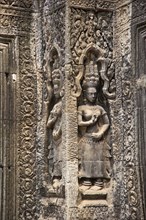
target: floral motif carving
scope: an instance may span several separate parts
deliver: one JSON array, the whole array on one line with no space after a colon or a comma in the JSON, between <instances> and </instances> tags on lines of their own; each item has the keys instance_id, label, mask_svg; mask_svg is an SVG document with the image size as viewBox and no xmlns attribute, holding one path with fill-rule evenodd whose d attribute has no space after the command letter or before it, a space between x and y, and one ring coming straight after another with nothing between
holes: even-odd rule
<instances>
[{"instance_id":1,"label":"floral motif carving","mask_svg":"<svg viewBox=\"0 0 146 220\"><path fill-rule=\"evenodd\" d=\"M111 21L112 17L112 13L107 12L107 14L99 12L96 16L93 11L87 11L80 9L72 9L72 15L71 22L72 20L71 37L71 43L73 63L73 74L69 77L72 83L73 92L75 96L79 96L81 91L80 82L83 75L83 60L86 56L86 52L89 50L98 51L97 62L100 62L102 67L100 71L100 76L104 82L103 89L104 94L108 97L113 98L115 97L114 90L115 86L114 73L114 65L112 61L112 25L108 25ZM111 83L111 88L110 86Z\"/></svg>"},{"instance_id":2,"label":"floral motif carving","mask_svg":"<svg viewBox=\"0 0 146 220\"><path fill-rule=\"evenodd\" d=\"M36 167L36 154L35 143L36 121L36 96L35 98L36 90L36 79L35 74L33 74L32 66L30 49L29 45L30 41L29 37L21 37L19 46L20 50L20 84L21 88L20 92L21 114L21 130L20 147L19 152L21 152L19 155L19 163L20 169L19 173L20 183L20 200L19 198L20 203L20 207L19 218L22 219L24 218L28 220L35 218L35 196L36 192L35 188L36 182L36 175L35 171ZM22 207L25 203L25 209ZM27 64L27 69L26 67Z\"/></svg>"},{"instance_id":3,"label":"floral motif carving","mask_svg":"<svg viewBox=\"0 0 146 220\"><path fill-rule=\"evenodd\" d=\"M123 100L123 115L125 123L123 129L123 136L124 150L123 154L124 158L123 164L125 168L124 169L124 183L126 186L126 192L124 193L128 193L129 206L130 210L130 215L131 219L135 220L138 219L139 214L137 213L139 212L137 208L138 206L138 183L136 166L137 162L137 158L136 157L137 153L135 147L135 124L134 120L135 114L134 109L135 103L134 98L135 100L134 89L134 85L132 81L131 80L132 74L131 65L129 57L129 52L130 51L126 50L122 61L122 70L123 78L122 82L123 92L122 96ZM125 218L127 214L129 213L125 213Z\"/></svg>"},{"instance_id":4,"label":"floral motif carving","mask_svg":"<svg viewBox=\"0 0 146 220\"><path fill-rule=\"evenodd\" d=\"M106 13L104 12L100 12L96 14L92 11L87 11L79 9L72 9L72 15L71 20L72 24L71 33L71 44L73 60L75 64L79 64L79 58L81 55L83 50L91 43L93 43L103 49L103 54L104 52L105 56L111 58L112 56L112 40L113 36L112 23L112 13L110 12Z\"/></svg>"}]
</instances>

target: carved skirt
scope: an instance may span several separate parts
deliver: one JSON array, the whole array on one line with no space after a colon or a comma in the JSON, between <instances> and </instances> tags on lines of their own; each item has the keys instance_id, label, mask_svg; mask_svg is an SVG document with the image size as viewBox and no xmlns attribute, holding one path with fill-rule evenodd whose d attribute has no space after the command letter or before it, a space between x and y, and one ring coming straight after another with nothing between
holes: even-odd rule
<instances>
[{"instance_id":1,"label":"carved skirt","mask_svg":"<svg viewBox=\"0 0 146 220\"><path fill-rule=\"evenodd\" d=\"M104 140L98 141L95 140L95 139L88 137L82 137L79 142L79 152L80 156L79 169L79 177L82 178L100 178L109 179L110 177L110 148L108 144Z\"/></svg>"},{"instance_id":2,"label":"carved skirt","mask_svg":"<svg viewBox=\"0 0 146 220\"><path fill-rule=\"evenodd\" d=\"M50 168L49 171L50 169L50 173L53 179L53 177L61 177L62 175L62 142L60 138L58 141L54 141L54 140L52 141L49 147L50 148L49 151L49 158L48 156Z\"/></svg>"}]
</instances>

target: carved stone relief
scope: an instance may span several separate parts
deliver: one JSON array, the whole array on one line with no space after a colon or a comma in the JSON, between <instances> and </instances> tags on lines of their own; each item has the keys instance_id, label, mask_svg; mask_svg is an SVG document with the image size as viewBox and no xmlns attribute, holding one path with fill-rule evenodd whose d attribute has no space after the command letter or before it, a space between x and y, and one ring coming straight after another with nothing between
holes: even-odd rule
<instances>
[{"instance_id":1,"label":"carved stone relief","mask_svg":"<svg viewBox=\"0 0 146 220\"><path fill-rule=\"evenodd\" d=\"M112 52L113 48L112 41L113 36L112 21L112 12L102 12L98 11L81 9L71 7L71 36L70 41L71 45L72 65L72 75L68 75L68 78L71 83L71 95L78 98L78 106L77 110L78 114L78 148L79 152L78 171L79 193L79 200L83 206L85 200L91 207L93 202L98 208L98 204L102 201L107 205L106 201L107 197L107 192L110 185L111 175L111 146L109 141L110 137L110 125L109 106L108 99L115 99L115 93L114 65L113 61Z\"/></svg>"},{"instance_id":2,"label":"carved stone relief","mask_svg":"<svg viewBox=\"0 0 146 220\"><path fill-rule=\"evenodd\" d=\"M141 69L145 69L143 64L145 55L142 44L146 32L142 29L138 46L140 56L136 54L139 64L136 74L133 70L132 56L131 29L134 22L144 18L146 5L144 0L125 1L103 0L73 0L69 1L61 0L24 1L10 0L0 0L0 31L4 38L8 34L11 39L15 39L15 43L17 62L13 76L18 90L16 100L18 117L16 122L18 143L15 156L17 161L17 186L16 212L18 216L14 219L65 220L99 220L104 219L121 220L144 220L141 197L145 195L145 185L140 190L139 169L141 173L141 181L145 182L144 173L145 169L144 142L144 123L145 115L144 111L145 77ZM138 119L139 128L137 129L136 113L139 114ZM3 168L0 165L0 185ZM33 5L38 6L36 11ZM7 167L9 173L11 167ZM9 213L14 212L10 208ZM143 143L139 142L142 138Z\"/></svg>"},{"instance_id":3,"label":"carved stone relief","mask_svg":"<svg viewBox=\"0 0 146 220\"><path fill-rule=\"evenodd\" d=\"M20 59L20 82L21 88L20 99L21 105L20 110L22 118L21 117L21 122L20 126L21 132L20 145L19 149L21 153L19 156L19 163L20 169L19 174L20 188L19 197L20 197L19 201L20 203L19 218L32 219L36 214L35 212L36 208L35 203L36 205L36 191L34 186L36 185L36 174L35 170L36 164L36 150L35 143L36 121L36 77L33 73L33 67L29 44L30 44L30 38L26 36L20 37L19 41L20 55L19 53ZM23 208L23 204L25 204L25 209Z\"/></svg>"},{"instance_id":4,"label":"carved stone relief","mask_svg":"<svg viewBox=\"0 0 146 220\"><path fill-rule=\"evenodd\" d=\"M109 128L109 119L106 112L102 106L105 103L100 103L101 83L101 78L100 74L102 71L102 65L100 61L101 60L95 52L90 47L89 50L85 56L84 61L84 74L82 82L82 88L83 92L82 96L82 100L78 107L78 115L79 137L79 153L80 151L79 159L80 157L79 166L79 176L80 190L93 194L93 192L96 194L98 190L104 189L106 185L110 178L110 147L107 142L106 137L106 133Z\"/></svg>"},{"instance_id":5,"label":"carved stone relief","mask_svg":"<svg viewBox=\"0 0 146 220\"><path fill-rule=\"evenodd\" d=\"M35 188L36 184L35 179L36 181L36 165L35 161L36 157L35 141L36 123L36 78L34 70L33 72L34 50L34 41L32 28L31 24L32 18L31 14L28 9L25 12L26 6L31 7L26 0L24 4L22 1L1 1L0 20L1 25L0 26L1 35L5 38L12 36L15 41L13 48L9 45L9 49L13 49L12 53L13 54L8 54L12 64L14 60L14 54L16 57L16 62L11 71L15 82L16 94L15 92L16 97L15 101L16 105L12 107L15 107L16 115L16 131L14 140L10 140L14 143L16 142L15 153L15 161L13 165L13 169L15 174L15 179L12 181L8 181L12 183L16 181L15 189L17 189L16 194L13 198L12 192L6 195L10 202L9 196L14 199L14 202L16 206L16 211L11 203L6 207L5 212L8 215L11 215L9 219L34 219L36 215L36 192ZM16 6L23 7L23 11L20 10L20 8L16 10ZM12 151L8 153L13 157ZM12 138L13 130L10 134Z\"/></svg>"},{"instance_id":6,"label":"carved stone relief","mask_svg":"<svg viewBox=\"0 0 146 220\"><path fill-rule=\"evenodd\" d=\"M42 88L42 94L43 98L42 103L43 115L43 119L41 122L41 128L45 135L45 140L44 140L41 152L44 152L41 162L41 164L44 157L42 173L40 177L41 189L40 211L41 215L40 218L59 219L65 219L65 202L64 198L65 196L64 181L62 167L62 157L63 153L62 144L63 140L62 133L62 101L64 93L63 89L64 79L64 74L65 52L64 50L65 46L65 13L64 1L50 1L46 0L44 3L42 18L43 50L44 48L43 61L43 85L39 84Z\"/></svg>"},{"instance_id":7,"label":"carved stone relief","mask_svg":"<svg viewBox=\"0 0 146 220\"><path fill-rule=\"evenodd\" d=\"M86 54L87 50L99 51L98 58L97 58L100 63L102 67L100 75L104 83L103 89L103 93L108 97L113 98L115 97L115 93L114 66L112 59L112 12L104 13L106 12L100 12L96 13L93 11L88 10L87 12L81 9L72 9L72 15L71 19L72 23L71 34L71 44L73 63L73 72L75 80L72 86L73 92L75 96L79 96L81 91L80 82L83 75L83 59Z\"/></svg>"},{"instance_id":8,"label":"carved stone relief","mask_svg":"<svg viewBox=\"0 0 146 220\"><path fill-rule=\"evenodd\" d=\"M48 108L48 112L47 127L49 132L48 133L49 137L48 138L49 142L48 143L48 149L49 153L48 158L48 162L49 172L54 190L56 190L60 187L61 183L62 175L62 106L63 86L63 73L60 64L59 55L56 49L54 47L51 52L49 57L50 59L49 63L48 90L48 95L49 101Z\"/></svg>"}]
</instances>

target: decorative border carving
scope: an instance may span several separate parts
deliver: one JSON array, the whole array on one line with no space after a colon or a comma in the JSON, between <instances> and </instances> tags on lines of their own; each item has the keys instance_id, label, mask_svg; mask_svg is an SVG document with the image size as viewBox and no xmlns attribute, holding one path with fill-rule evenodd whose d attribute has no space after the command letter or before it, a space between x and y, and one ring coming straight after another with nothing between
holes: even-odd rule
<instances>
[{"instance_id":1,"label":"decorative border carving","mask_svg":"<svg viewBox=\"0 0 146 220\"><path fill-rule=\"evenodd\" d=\"M137 153L135 149L135 133L136 135L135 127L135 123L134 121L135 117L134 104L135 100L134 91L134 86L131 80L132 76L131 66L128 60L128 58L126 54L124 60L123 65L124 67L126 61L126 68L124 68L122 72L125 75L122 83L123 89L123 115L124 121L126 126L123 127L123 134L124 140L123 138L124 146L124 161L123 163L125 168L124 171L124 180L127 187L129 204L131 219L133 220L137 220L139 215L138 207L139 203L138 198L138 179L136 167L137 163Z\"/></svg>"},{"instance_id":2,"label":"decorative border carving","mask_svg":"<svg viewBox=\"0 0 146 220\"><path fill-rule=\"evenodd\" d=\"M36 150L35 141L36 125L37 121L36 116L36 76L33 70L33 66L31 53L30 44L31 40L29 36L23 36L19 38L19 45L20 75L20 119L21 117L20 126L20 132L21 136L20 136L19 159L18 157L19 165L19 187L20 199L19 197L20 205L19 218L21 219L30 220L35 218L35 214L36 204L35 200L36 188Z\"/></svg>"},{"instance_id":3,"label":"decorative border carving","mask_svg":"<svg viewBox=\"0 0 146 220\"><path fill-rule=\"evenodd\" d=\"M71 211L71 220L83 220L81 219L88 220L92 220L94 219L99 220L103 220L108 219L109 215L108 212L108 208L107 206L103 206L101 205L100 207L96 207L92 206L89 207L87 206L81 209L79 208L73 208L69 211Z\"/></svg>"},{"instance_id":4,"label":"decorative border carving","mask_svg":"<svg viewBox=\"0 0 146 220\"><path fill-rule=\"evenodd\" d=\"M115 5L115 2L113 1L109 1L97 0L99 1L95 0L77 0L79 1L75 0L71 0L70 2L70 6L73 7L89 8L93 8L94 10L99 9L104 9L108 10L106 9L110 10L114 9Z\"/></svg>"}]
</instances>

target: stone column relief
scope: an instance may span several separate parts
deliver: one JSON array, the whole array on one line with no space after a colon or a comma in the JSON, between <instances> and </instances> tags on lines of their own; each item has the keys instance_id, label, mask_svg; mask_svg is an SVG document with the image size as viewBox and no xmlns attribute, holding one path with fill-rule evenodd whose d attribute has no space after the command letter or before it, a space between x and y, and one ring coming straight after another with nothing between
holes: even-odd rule
<instances>
[{"instance_id":1,"label":"stone column relief","mask_svg":"<svg viewBox=\"0 0 146 220\"><path fill-rule=\"evenodd\" d=\"M61 185L62 173L62 106L63 86L63 74L60 69L59 55L56 49L54 48L53 48L50 54L49 61L49 67L48 86L47 84L49 101L48 108L48 117L47 121L48 137L48 163L50 178L54 192L58 190Z\"/></svg>"},{"instance_id":2,"label":"stone column relief","mask_svg":"<svg viewBox=\"0 0 146 220\"><path fill-rule=\"evenodd\" d=\"M93 214L99 220L101 215L106 219L108 215L108 207L111 203L109 199L112 187L112 156L111 129L110 100L116 99L115 90L115 68L113 58L113 14L112 10L98 9L94 10L93 4L88 1L86 7L82 1L80 7L73 1L65 6L63 1L59 1L57 6L52 1L48 5L48 20L44 19L45 25L44 31L46 42L46 49L44 57L45 63L45 69L47 77L46 83L48 100L47 111L48 115L46 121L46 140L45 144L47 149L47 169L48 177L45 181L44 188L48 190L45 199L48 205L42 204L42 210L49 209L49 213L44 212L48 218L57 218L58 211L61 219L84 219L84 211L88 213L85 219L92 219ZM65 19L61 16L65 15ZM47 3L45 7L47 10Z\"/></svg>"},{"instance_id":3,"label":"stone column relief","mask_svg":"<svg viewBox=\"0 0 146 220\"><path fill-rule=\"evenodd\" d=\"M81 194L82 200L88 200L89 204L93 200L95 201L106 200L109 185L111 177L111 148L109 140L110 138L110 120L108 99L115 99L115 93L114 64L112 58L112 13L96 12L89 10L72 9L72 22L71 39L73 63L73 68L76 73L75 82L76 91L73 90L73 95L78 97L78 139L79 161L79 174L78 178L79 184L79 191Z\"/></svg>"},{"instance_id":4,"label":"stone column relief","mask_svg":"<svg viewBox=\"0 0 146 220\"><path fill-rule=\"evenodd\" d=\"M146 66L146 0L4 0L0 0L0 131L0 220L144 220L146 216L146 135Z\"/></svg>"}]
</instances>

